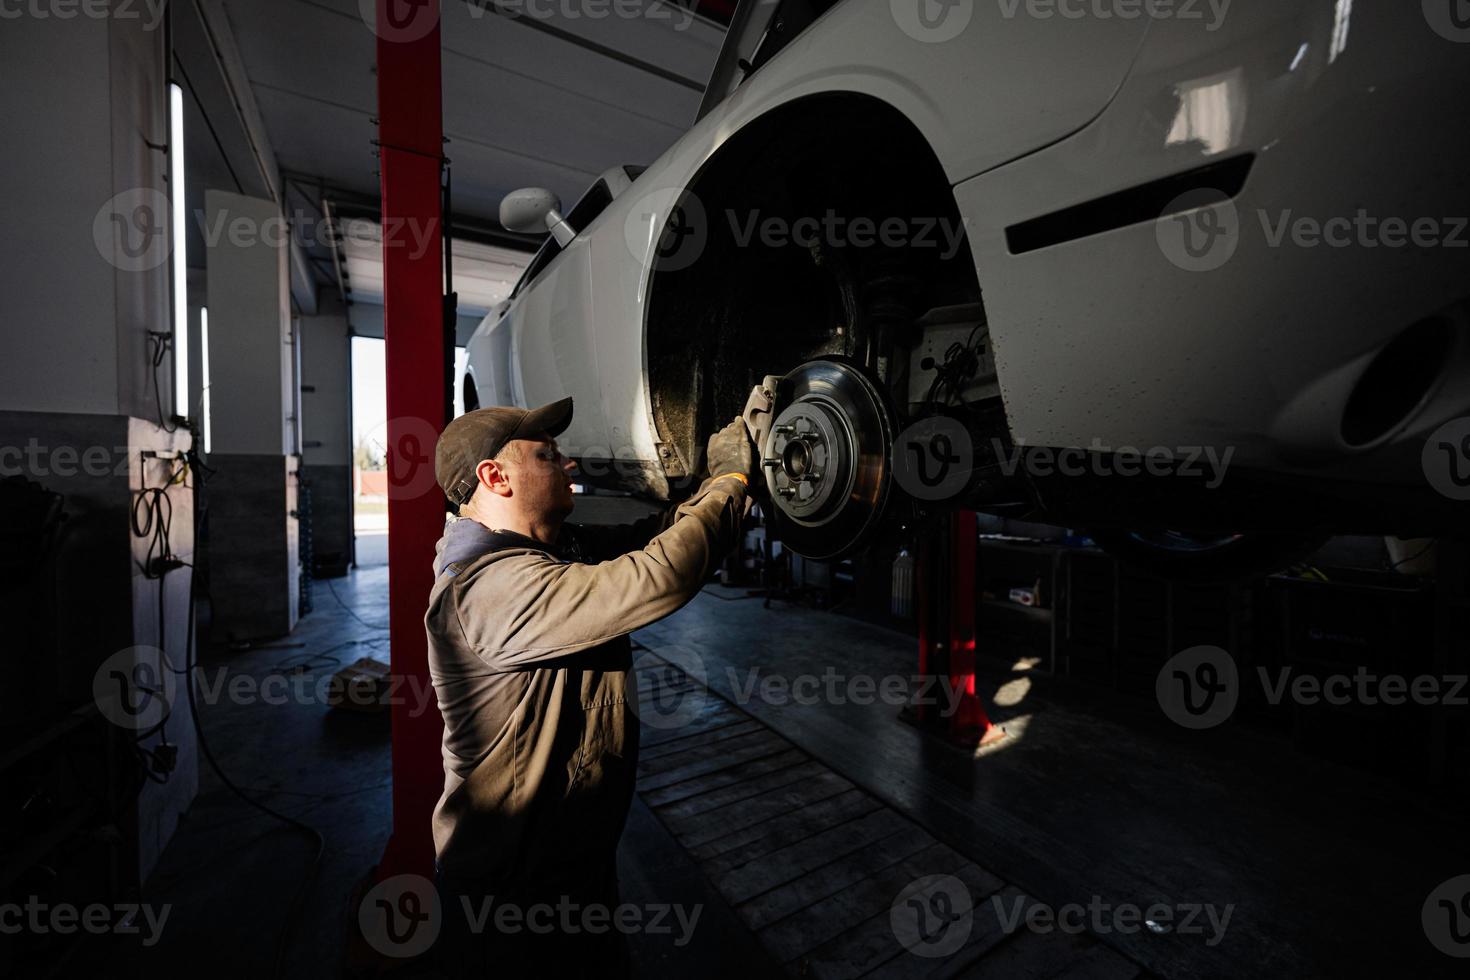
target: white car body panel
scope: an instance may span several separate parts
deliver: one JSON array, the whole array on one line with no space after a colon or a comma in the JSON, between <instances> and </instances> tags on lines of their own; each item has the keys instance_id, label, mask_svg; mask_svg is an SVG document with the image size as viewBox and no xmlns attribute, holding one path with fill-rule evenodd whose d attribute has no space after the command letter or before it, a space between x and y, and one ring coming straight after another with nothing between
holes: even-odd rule
<instances>
[{"instance_id":1,"label":"white car body panel","mask_svg":"<svg viewBox=\"0 0 1470 980\"><path fill-rule=\"evenodd\" d=\"M1000 163L1073 132L1102 110L1122 82L1148 26L1142 19L1087 22L1005 17L1001 5L980 4L960 39L929 44L904 34L893 18L888 0L845 0L817 21L679 140L565 249L501 313L488 316L469 345L469 359L482 404L538 404L571 393L581 407L560 443L576 456L657 462L658 450L646 377L643 326L653 228L661 228L678 193L719 146L745 125L783 103L814 93L844 91L870 95L890 103L911 119L930 142L952 181ZM1005 92L996 99L977 100L974 87L1006 77ZM508 352L513 365L513 386L502 389L500 368L488 363ZM583 288L590 276L596 297L549 296ZM580 315L596 331L574 329L565 318ZM509 347L490 338L507 328L515 339ZM561 271L571 261L580 266L576 274ZM562 325L551 327L554 308Z\"/></svg>"},{"instance_id":2,"label":"white car body panel","mask_svg":"<svg viewBox=\"0 0 1470 980\"><path fill-rule=\"evenodd\" d=\"M1070 139L956 186L990 319L990 330L1012 435L1036 446L1231 447L1237 464L1315 476L1397 472L1402 480L1423 482L1417 459L1428 431L1470 408L1465 389L1445 386L1415 424L1382 445L1350 450L1339 433L1341 406L1372 353L1410 324L1466 296L1467 249L1271 247L1260 218L1276 229L1285 210L1323 220L1363 209L1381 218L1470 215L1463 130L1470 113L1470 93L1443 81L1470 70L1464 48L1432 35L1417 4L1359 0L1343 35L1342 4L1237 4L1221 32L1200 35L1182 22L1160 22L1123 90L1097 121ZM1236 207L1241 219L1238 249L1218 271L1190 272L1167 259L1153 221L1018 255L1009 254L1004 230L1015 223L1244 152L1258 155ZM1191 135L1188 121L1155 112L1190 90L1207 91L1209 108ZM1382 465L1394 453L1413 457L1403 466Z\"/></svg>"},{"instance_id":3,"label":"white car body panel","mask_svg":"<svg viewBox=\"0 0 1470 980\"><path fill-rule=\"evenodd\" d=\"M871 95L893 106L914 123L936 153L952 184L1079 130L1103 109L1121 84L1149 27L1146 19L1039 19L1026 16L1024 3L1013 18L1005 16L1009 3L975 2L970 21L956 38L937 43L916 40L897 25L890 0L844 0L825 14L731 94L664 157L670 175L691 169L730 135L779 104L817 93L844 91Z\"/></svg>"},{"instance_id":4,"label":"white car body panel","mask_svg":"<svg viewBox=\"0 0 1470 980\"><path fill-rule=\"evenodd\" d=\"M1464 251L1268 248L1253 215L1258 207L1328 217L1365 207L1382 216L1469 214L1462 148L1470 90L1444 81L1466 75L1470 49L1433 34L1418 4L1393 1L1234 3L1214 28L1205 20L1048 17L1005 16L1009 3L976 3L967 29L947 43L924 44L898 29L888 0L845 0L810 26L681 137L506 306L483 322L469 348L482 404L536 405L571 393L577 400L576 421L560 440L572 455L659 465L644 333L654 238L678 198L721 145L781 104L817 93L852 92L879 98L906 116L929 143L954 188L986 306L1011 435L1032 445L1118 448L1229 446L1241 464L1316 476L1336 475L1381 482L1386 459L1414 479L1423 429L1470 408L1460 389L1446 388L1415 425L1379 446L1348 452L1337 431L1344 394L1371 354L1398 330L1465 295ZM1243 153L1257 156L1238 206L1245 220L1238 250L1223 271L1205 275L1173 266L1161 250L1151 221L1012 256L1004 232L1010 225ZM1350 180L1332 180L1348 161ZM1392 179L1412 167L1413 181Z\"/></svg>"}]
</instances>

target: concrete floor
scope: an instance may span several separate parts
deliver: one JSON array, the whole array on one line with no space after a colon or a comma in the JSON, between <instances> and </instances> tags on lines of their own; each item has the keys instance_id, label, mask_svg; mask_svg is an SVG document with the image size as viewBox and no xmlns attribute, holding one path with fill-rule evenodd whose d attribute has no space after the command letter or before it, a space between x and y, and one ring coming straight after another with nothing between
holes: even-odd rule
<instances>
[{"instance_id":1,"label":"concrete floor","mask_svg":"<svg viewBox=\"0 0 1470 980\"><path fill-rule=\"evenodd\" d=\"M297 919L291 922L285 977L341 976L349 895L382 853L391 819L388 716L354 714L319 703L236 704L224 698L201 709L204 731L224 771L246 792L267 805L320 830L327 844ZM209 962L208 972L235 976L274 977L278 939L286 927L289 901L312 864L314 841L241 803L201 762L201 792L145 888L146 901L175 904L165 940L144 956L143 967L153 976L180 976ZM348 664L362 656L388 657L386 622L387 567L381 566L340 579L315 581L315 608L288 638L244 652L214 651L200 660L208 679L222 666L231 674L263 678L279 666L316 653ZM335 665L312 670L314 678L332 674ZM222 971L213 965L213 956L226 951Z\"/></svg>"},{"instance_id":2,"label":"concrete floor","mask_svg":"<svg viewBox=\"0 0 1470 980\"><path fill-rule=\"evenodd\" d=\"M223 697L201 709L206 735L225 773L253 798L320 831L326 845L297 917L288 921L289 902L314 861L315 840L249 807L232 794L207 767L201 770L201 791L144 889L145 902L173 905L162 941L148 951L123 950L127 964L102 954L111 976L185 976L201 970L211 976L320 978L344 975L350 896L379 857L387 840L391 809L390 749L388 716L354 714L319 702L283 704L235 703ZM629 940L641 977L688 977L696 971L710 978L744 978L775 969L753 942L725 944L747 933L647 808L634 802L620 856L623 897L628 902L703 904L701 926L687 945L675 946L670 938L638 934ZM247 651L215 651L200 660L209 684L217 683L217 669L258 679L315 655L348 664L365 655L387 660L387 567L378 565L336 580L315 582L315 608L288 638ZM322 659L312 661L311 678L328 677L337 667ZM289 927L283 971L276 968L278 944Z\"/></svg>"},{"instance_id":3,"label":"concrete floor","mask_svg":"<svg viewBox=\"0 0 1470 980\"><path fill-rule=\"evenodd\" d=\"M709 686L852 782L902 811L939 839L1048 903L1209 903L1235 906L1225 938L1213 948L1177 935L1109 934L1102 940L1163 977L1329 976L1393 970L1448 976L1451 962L1430 949L1419 924L1421 904L1435 884L1470 867L1461 814L1443 811L1376 777L1300 756L1283 740L1232 724L1208 733L1188 733L1167 723L1147 703L1125 703L1059 680L995 671L981 678L988 703L1003 684L1010 706L992 711L1016 735L1007 746L975 758L903 725L891 704L781 702L748 694L751 677L821 675L834 665L844 677L909 675L915 653L910 639L834 614L745 599L713 586L677 615L637 636L646 647L677 663L699 662ZM205 730L225 770L252 796L323 831L327 847L291 933L285 976L341 976L350 893L380 854L386 838L390 799L388 718L350 714L321 704L225 704L205 706ZM312 861L313 841L240 804L207 769L199 796L145 889L145 900L175 905L162 943L145 954L137 972L169 976L204 968L212 975L270 977L290 898ZM639 803L631 816L621 861L628 897L698 896L718 924L689 947L634 946L645 977L773 973L757 948L648 810ZM316 609L279 645L210 656L203 665L260 678L309 652L351 661L369 653L385 659L386 567L316 584Z\"/></svg>"},{"instance_id":4,"label":"concrete floor","mask_svg":"<svg viewBox=\"0 0 1470 980\"><path fill-rule=\"evenodd\" d=\"M1235 906L1224 939L1213 946L1177 934L1111 933L1102 939L1161 977L1461 975L1464 968L1431 947L1421 925L1422 904L1438 883L1470 869L1463 811L1418 797L1396 782L1298 753L1285 738L1235 721L1200 733L1168 723L1153 701L1124 699L1061 679L984 666L978 689L992 713L1016 738L975 758L897 721L893 707L880 703L801 704L790 698L763 698L752 678L822 676L834 665L840 678L911 674L917 653L911 639L837 615L731 599L739 593L710 586L689 608L638 635L647 648L679 664L697 656L708 685L839 773L908 814L938 838L1052 906L1089 903ZM986 651L988 664L1009 664L1038 652L1014 645Z\"/></svg>"}]
</instances>

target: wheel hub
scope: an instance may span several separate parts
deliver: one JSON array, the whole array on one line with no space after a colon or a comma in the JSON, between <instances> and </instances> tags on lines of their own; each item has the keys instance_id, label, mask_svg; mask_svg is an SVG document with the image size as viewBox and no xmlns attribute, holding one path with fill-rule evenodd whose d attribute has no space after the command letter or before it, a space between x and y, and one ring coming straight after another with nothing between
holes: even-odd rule
<instances>
[{"instance_id":1,"label":"wheel hub","mask_svg":"<svg viewBox=\"0 0 1470 980\"><path fill-rule=\"evenodd\" d=\"M852 477L851 460L855 453L852 434L836 406L815 400L800 402L789 407L774 420L764 465L768 471L768 485L783 511L791 517L808 522L819 521L845 496Z\"/></svg>"},{"instance_id":2,"label":"wheel hub","mask_svg":"<svg viewBox=\"0 0 1470 980\"><path fill-rule=\"evenodd\" d=\"M778 410L763 452L763 467L779 536L785 545L805 557L820 560L834 559L854 550L879 519L887 497L892 430L891 413L877 387L858 368L839 360L822 360L805 363L786 376L777 387L775 405Z\"/></svg>"}]
</instances>

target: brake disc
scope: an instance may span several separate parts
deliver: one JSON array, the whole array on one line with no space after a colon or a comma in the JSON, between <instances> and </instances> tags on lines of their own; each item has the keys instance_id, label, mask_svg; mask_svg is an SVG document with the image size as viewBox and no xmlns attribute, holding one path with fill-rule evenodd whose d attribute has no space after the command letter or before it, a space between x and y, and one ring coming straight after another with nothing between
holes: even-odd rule
<instances>
[{"instance_id":1,"label":"brake disc","mask_svg":"<svg viewBox=\"0 0 1470 980\"><path fill-rule=\"evenodd\" d=\"M835 560L857 549L880 521L889 495L893 413L880 388L859 368L843 360L823 359L805 363L783 377L775 390L774 419L762 453L762 466L772 505L774 530L785 546L812 560Z\"/></svg>"}]
</instances>

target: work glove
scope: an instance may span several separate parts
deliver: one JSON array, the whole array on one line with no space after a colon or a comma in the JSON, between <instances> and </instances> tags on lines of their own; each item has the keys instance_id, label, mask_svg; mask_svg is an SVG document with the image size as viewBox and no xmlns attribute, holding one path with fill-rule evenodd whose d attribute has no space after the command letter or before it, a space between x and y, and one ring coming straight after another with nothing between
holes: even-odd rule
<instances>
[{"instance_id":1,"label":"work glove","mask_svg":"<svg viewBox=\"0 0 1470 980\"><path fill-rule=\"evenodd\" d=\"M712 436L708 443L706 454L709 472L713 478L733 474L742 476L748 487L752 480L756 465L756 448L750 437L746 424L742 418L737 417Z\"/></svg>"}]
</instances>

